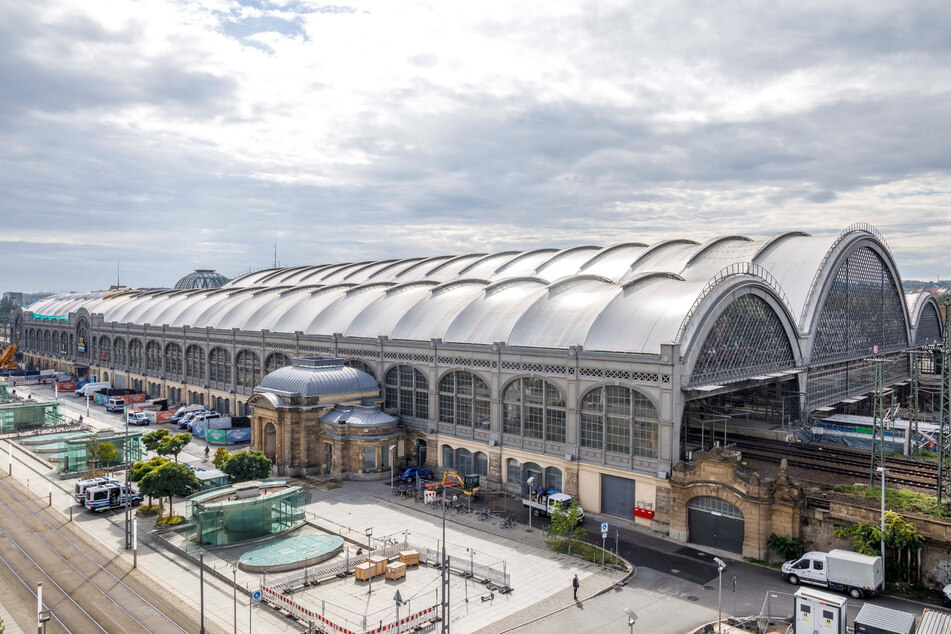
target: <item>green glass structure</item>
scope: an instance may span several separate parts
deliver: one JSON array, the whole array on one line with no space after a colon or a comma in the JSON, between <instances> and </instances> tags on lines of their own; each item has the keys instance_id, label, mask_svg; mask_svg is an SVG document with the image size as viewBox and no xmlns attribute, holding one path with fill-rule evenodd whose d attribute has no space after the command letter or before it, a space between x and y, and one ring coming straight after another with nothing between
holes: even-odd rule
<instances>
[{"instance_id":1,"label":"green glass structure","mask_svg":"<svg viewBox=\"0 0 951 634\"><path fill-rule=\"evenodd\" d=\"M234 486L198 493L188 498L186 512L187 519L186 537L204 547L226 546L284 533L304 524L304 494L302 485L289 486L284 480L270 480L258 483L242 483Z\"/></svg>"},{"instance_id":2,"label":"green glass structure","mask_svg":"<svg viewBox=\"0 0 951 634\"><path fill-rule=\"evenodd\" d=\"M61 441L62 449L60 453L61 469L64 473L75 473L90 470L89 449L90 437L82 436L74 438L68 438ZM124 456L127 436L124 431L109 435L101 435L97 437L100 444L111 443L116 449L116 458L108 463L99 462L96 468L107 468L125 464L126 460ZM142 432L137 430L128 432L128 460L133 463L142 459L143 451L141 440Z\"/></svg>"},{"instance_id":3,"label":"green glass structure","mask_svg":"<svg viewBox=\"0 0 951 634\"><path fill-rule=\"evenodd\" d=\"M61 401L53 400L51 401L13 401L0 404L0 433L10 433L59 424Z\"/></svg>"}]
</instances>

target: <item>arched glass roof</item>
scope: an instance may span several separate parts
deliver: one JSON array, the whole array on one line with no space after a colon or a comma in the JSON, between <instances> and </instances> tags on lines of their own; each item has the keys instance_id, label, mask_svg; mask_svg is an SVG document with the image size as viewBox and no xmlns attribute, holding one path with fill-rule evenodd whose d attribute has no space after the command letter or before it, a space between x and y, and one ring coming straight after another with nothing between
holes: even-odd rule
<instances>
[{"instance_id":1,"label":"arched glass roof","mask_svg":"<svg viewBox=\"0 0 951 634\"><path fill-rule=\"evenodd\" d=\"M177 290L208 289L213 288L217 288L225 284L229 281L227 277L209 269L199 269L186 275L177 281L173 288Z\"/></svg>"},{"instance_id":2,"label":"arched glass roof","mask_svg":"<svg viewBox=\"0 0 951 634\"><path fill-rule=\"evenodd\" d=\"M590 350L658 353L661 343L678 340L684 325L703 313L704 298L729 268L755 267L759 274L750 276L749 283L763 285L787 305L801 332L810 327L808 318L823 299L821 289L843 247L857 240L870 240L891 261L887 247L873 228L851 227L837 236L814 236L792 231L764 239L728 236L702 242L680 239L648 243L632 241L603 246L587 245L564 249L540 249L523 252L478 253L368 262L356 262L270 269L244 275L217 289L180 291L105 291L56 295L36 302L26 310L51 318L63 318L83 307L110 322L282 332L412 340L475 343L503 342L515 346L546 347L582 346Z\"/></svg>"}]
</instances>

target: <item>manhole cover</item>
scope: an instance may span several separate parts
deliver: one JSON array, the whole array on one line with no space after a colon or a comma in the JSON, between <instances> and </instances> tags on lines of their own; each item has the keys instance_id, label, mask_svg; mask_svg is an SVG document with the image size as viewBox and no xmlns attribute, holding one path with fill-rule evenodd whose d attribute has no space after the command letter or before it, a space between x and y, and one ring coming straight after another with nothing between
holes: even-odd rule
<instances>
[{"instance_id":1,"label":"manhole cover","mask_svg":"<svg viewBox=\"0 0 951 634\"><path fill-rule=\"evenodd\" d=\"M699 601L699 597L690 595L692 596L690 596L686 597L691 601Z\"/></svg>"}]
</instances>

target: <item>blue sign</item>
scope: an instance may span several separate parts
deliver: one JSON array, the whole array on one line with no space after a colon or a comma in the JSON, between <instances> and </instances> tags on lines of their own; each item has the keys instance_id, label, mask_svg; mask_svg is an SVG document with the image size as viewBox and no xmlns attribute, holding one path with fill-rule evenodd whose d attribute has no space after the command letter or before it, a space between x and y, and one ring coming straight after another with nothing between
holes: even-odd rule
<instances>
[{"instance_id":1,"label":"blue sign","mask_svg":"<svg viewBox=\"0 0 951 634\"><path fill-rule=\"evenodd\" d=\"M608 524L609 523L605 522L601 524L601 532L604 533L608 532Z\"/></svg>"}]
</instances>

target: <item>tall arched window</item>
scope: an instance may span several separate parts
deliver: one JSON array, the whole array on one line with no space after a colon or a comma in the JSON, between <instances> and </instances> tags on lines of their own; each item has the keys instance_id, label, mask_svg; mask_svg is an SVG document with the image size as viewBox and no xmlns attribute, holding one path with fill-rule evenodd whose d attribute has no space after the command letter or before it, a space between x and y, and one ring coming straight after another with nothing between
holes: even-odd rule
<instances>
[{"instance_id":1,"label":"tall arched window","mask_svg":"<svg viewBox=\"0 0 951 634\"><path fill-rule=\"evenodd\" d=\"M473 455L473 473L483 476L488 476L488 462L487 455L483 452L475 452Z\"/></svg>"},{"instance_id":2,"label":"tall arched window","mask_svg":"<svg viewBox=\"0 0 951 634\"><path fill-rule=\"evenodd\" d=\"M384 388L385 408L398 411L400 416L429 419L429 403L428 382L423 374L411 366L403 365L393 367L386 373L384 381Z\"/></svg>"},{"instance_id":3,"label":"tall arched window","mask_svg":"<svg viewBox=\"0 0 951 634\"><path fill-rule=\"evenodd\" d=\"M86 358L91 352L92 342L90 337L90 333L88 323L85 319L80 319L77 326L76 337L76 353L79 357Z\"/></svg>"},{"instance_id":4,"label":"tall arched window","mask_svg":"<svg viewBox=\"0 0 951 634\"><path fill-rule=\"evenodd\" d=\"M459 474L464 475L473 473L473 466L472 453L467 449L463 448L455 449L455 467Z\"/></svg>"},{"instance_id":5,"label":"tall arched window","mask_svg":"<svg viewBox=\"0 0 951 634\"><path fill-rule=\"evenodd\" d=\"M181 376L183 368L182 351L180 346L175 343L168 343L165 348L165 373L170 376Z\"/></svg>"},{"instance_id":6,"label":"tall arched window","mask_svg":"<svg viewBox=\"0 0 951 634\"><path fill-rule=\"evenodd\" d=\"M545 487L548 489L552 489L558 491L562 491L562 474L561 470L555 467L546 467L544 475Z\"/></svg>"},{"instance_id":7,"label":"tall arched window","mask_svg":"<svg viewBox=\"0 0 951 634\"><path fill-rule=\"evenodd\" d=\"M200 384L205 382L205 354L203 349L199 346L194 344L187 347L185 353L185 374L187 379Z\"/></svg>"},{"instance_id":8,"label":"tall arched window","mask_svg":"<svg viewBox=\"0 0 951 634\"><path fill-rule=\"evenodd\" d=\"M132 339L129 344L129 360L128 367L133 371L141 371L143 367L144 348L142 342L137 339Z\"/></svg>"},{"instance_id":9,"label":"tall arched window","mask_svg":"<svg viewBox=\"0 0 951 634\"><path fill-rule=\"evenodd\" d=\"M454 461L454 453L452 448L448 445L443 445L442 450L442 468L448 468L453 469L455 468Z\"/></svg>"},{"instance_id":10,"label":"tall arched window","mask_svg":"<svg viewBox=\"0 0 951 634\"><path fill-rule=\"evenodd\" d=\"M110 338L106 336L101 336L99 342L99 361L103 363L109 363L112 359L112 347Z\"/></svg>"},{"instance_id":11,"label":"tall arched window","mask_svg":"<svg viewBox=\"0 0 951 634\"><path fill-rule=\"evenodd\" d=\"M44 330L43 339L43 347L42 349L44 353L49 354L51 346L51 332L48 330Z\"/></svg>"},{"instance_id":12,"label":"tall arched window","mask_svg":"<svg viewBox=\"0 0 951 634\"><path fill-rule=\"evenodd\" d=\"M253 388L261 381L259 357L254 352L247 350L240 350L235 357L235 375L237 386L247 388Z\"/></svg>"},{"instance_id":13,"label":"tall arched window","mask_svg":"<svg viewBox=\"0 0 951 634\"><path fill-rule=\"evenodd\" d=\"M657 411L649 399L641 393L623 386L606 386L593 389L583 397L581 407L581 445L588 448L601 449L617 453L631 454L641 457L656 458L658 453L658 438Z\"/></svg>"},{"instance_id":14,"label":"tall arched window","mask_svg":"<svg viewBox=\"0 0 951 634\"><path fill-rule=\"evenodd\" d=\"M516 459L509 458L506 462L506 481L510 483L521 484L522 480L521 475L522 466Z\"/></svg>"},{"instance_id":15,"label":"tall arched window","mask_svg":"<svg viewBox=\"0 0 951 634\"><path fill-rule=\"evenodd\" d=\"M58 331L54 331L52 334L52 353L57 354L63 352L60 347L60 335Z\"/></svg>"},{"instance_id":16,"label":"tall arched window","mask_svg":"<svg viewBox=\"0 0 951 634\"><path fill-rule=\"evenodd\" d=\"M291 359L285 354L279 352L275 352L268 355L266 359L266 363L265 374L268 374L278 369L291 365Z\"/></svg>"},{"instance_id":17,"label":"tall arched window","mask_svg":"<svg viewBox=\"0 0 951 634\"><path fill-rule=\"evenodd\" d=\"M345 361L344 365L347 367L351 367L362 371L368 374L375 379L375 373L371 366L364 362L360 360L353 359Z\"/></svg>"},{"instance_id":18,"label":"tall arched window","mask_svg":"<svg viewBox=\"0 0 951 634\"><path fill-rule=\"evenodd\" d=\"M490 401L491 397L489 389L485 382L477 376L467 371L453 371L443 377L439 385L439 403L440 421L468 427L474 427L478 429L488 429L490 424Z\"/></svg>"},{"instance_id":19,"label":"tall arched window","mask_svg":"<svg viewBox=\"0 0 951 634\"><path fill-rule=\"evenodd\" d=\"M149 341L146 346L145 351L146 367L146 371L154 375L161 373L162 367L162 352L161 345L155 341Z\"/></svg>"},{"instance_id":20,"label":"tall arched window","mask_svg":"<svg viewBox=\"0 0 951 634\"><path fill-rule=\"evenodd\" d=\"M114 359L114 365L121 367L125 367L127 364L127 349L125 340L119 337L118 337L113 341Z\"/></svg>"},{"instance_id":21,"label":"tall arched window","mask_svg":"<svg viewBox=\"0 0 951 634\"><path fill-rule=\"evenodd\" d=\"M566 406L564 396L555 385L542 379L532 378L521 378L513 381L504 389L503 404L503 433L520 434L527 438L543 439L553 442L565 443L566 439Z\"/></svg>"},{"instance_id":22,"label":"tall arched window","mask_svg":"<svg viewBox=\"0 0 951 634\"><path fill-rule=\"evenodd\" d=\"M216 383L222 383L227 384L231 382L231 361L229 353L223 348L217 347L211 350L209 354L209 380Z\"/></svg>"}]
</instances>

